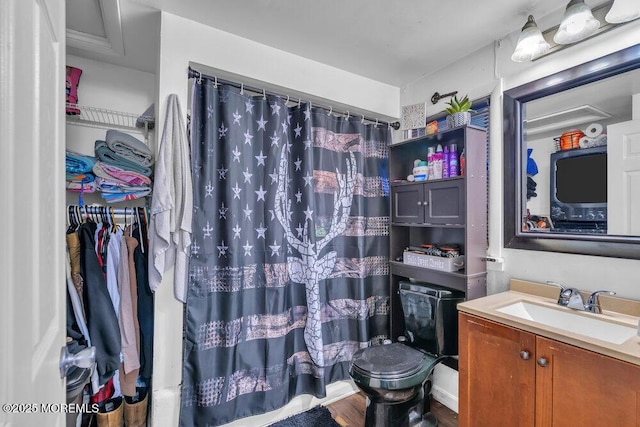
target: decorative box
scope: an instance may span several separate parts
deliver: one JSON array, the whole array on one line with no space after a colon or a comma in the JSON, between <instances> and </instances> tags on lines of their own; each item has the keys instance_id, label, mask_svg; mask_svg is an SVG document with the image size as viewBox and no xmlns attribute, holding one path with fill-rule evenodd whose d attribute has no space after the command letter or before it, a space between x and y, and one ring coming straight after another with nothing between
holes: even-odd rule
<instances>
[{"instance_id":1,"label":"decorative box","mask_svg":"<svg viewBox=\"0 0 640 427\"><path fill-rule=\"evenodd\" d=\"M424 130L426 123L426 105L423 101L422 103L404 106L402 107L401 128L403 130L418 129L420 128Z\"/></svg>"},{"instance_id":2,"label":"decorative box","mask_svg":"<svg viewBox=\"0 0 640 427\"><path fill-rule=\"evenodd\" d=\"M425 255L408 251L403 252L403 263L406 264L440 271L453 272L464 268L465 256L461 255L456 257L445 257Z\"/></svg>"}]
</instances>

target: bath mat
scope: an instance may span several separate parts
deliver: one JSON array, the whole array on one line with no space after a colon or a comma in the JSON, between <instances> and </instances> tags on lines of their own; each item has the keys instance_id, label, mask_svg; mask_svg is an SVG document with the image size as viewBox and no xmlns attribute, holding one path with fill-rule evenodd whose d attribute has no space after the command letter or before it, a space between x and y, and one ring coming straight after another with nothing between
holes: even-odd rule
<instances>
[{"instance_id":1,"label":"bath mat","mask_svg":"<svg viewBox=\"0 0 640 427\"><path fill-rule=\"evenodd\" d=\"M325 406L318 406L301 413L272 424L271 427L341 427L332 417L330 412Z\"/></svg>"}]
</instances>

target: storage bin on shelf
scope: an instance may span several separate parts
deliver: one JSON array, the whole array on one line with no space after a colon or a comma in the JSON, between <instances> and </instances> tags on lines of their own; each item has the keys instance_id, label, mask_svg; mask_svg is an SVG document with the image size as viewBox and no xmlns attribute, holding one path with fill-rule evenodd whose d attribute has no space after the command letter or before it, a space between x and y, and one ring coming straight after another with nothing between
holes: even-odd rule
<instances>
[{"instance_id":1,"label":"storage bin on shelf","mask_svg":"<svg viewBox=\"0 0 640 427\"><path fill-rule=\"evenodd\" d=\"M409 265L421 267L440 271L451 272L457 271L464 268L465 256L461 255L454 257L447 257L427 255L422 254L410 251L403 251L403 263Z\"/></svg>"}]
</instances>

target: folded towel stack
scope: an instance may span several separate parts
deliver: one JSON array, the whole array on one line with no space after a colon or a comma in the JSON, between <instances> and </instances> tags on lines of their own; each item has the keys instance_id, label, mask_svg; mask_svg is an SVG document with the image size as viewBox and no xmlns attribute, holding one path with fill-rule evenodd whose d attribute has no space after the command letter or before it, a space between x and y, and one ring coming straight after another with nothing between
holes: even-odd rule
<instances>
[{"instance_id":1,"label":"folded towel stack","mask_svg":"<svg viewBox=\"0 0 640 427\"><path fill-rule=\"evenodd\" d=\"M66 174L66 189L79 192L92 193L96 191L96 186L95 177L92 172L97 160L95 157L81 154L68 150L67 149L65 158Z\"/></svg>"},{"instance_id":2,"label":"folded towel stack","mask_svg":"<svg viewBox=\"0 0 640 427\"><path fill-rule=\"evenodd\" d=\"M107 203L111 203L137 199L148 196L151 192L151 180L153 160L152 153L149 147L141 141L130 135L116 130L107 130L105 141L97 140L94 147L97 160L92 169L96 177L96 186Z\"/></svg>"}]
</instances>

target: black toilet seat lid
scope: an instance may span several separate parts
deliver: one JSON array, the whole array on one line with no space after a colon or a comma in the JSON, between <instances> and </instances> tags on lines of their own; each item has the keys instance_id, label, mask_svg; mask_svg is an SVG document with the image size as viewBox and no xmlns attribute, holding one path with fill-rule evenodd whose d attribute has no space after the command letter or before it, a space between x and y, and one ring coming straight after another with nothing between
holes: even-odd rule
<instances>
[{"instance_id":1,"label":"black toilet seat lid","mask_svg":"<svg viewBox=\"0 0 640 427\"><path fill-rule=\"evenodd\" d=\"M351 367L369 376L382 379L395 379L405 377L416 373L423 369L424 361L427 355L420 351L412 348L404 344L396 343L391 344L379 345L360 350L354 354Z\"/></svg>"}]
</instances>

